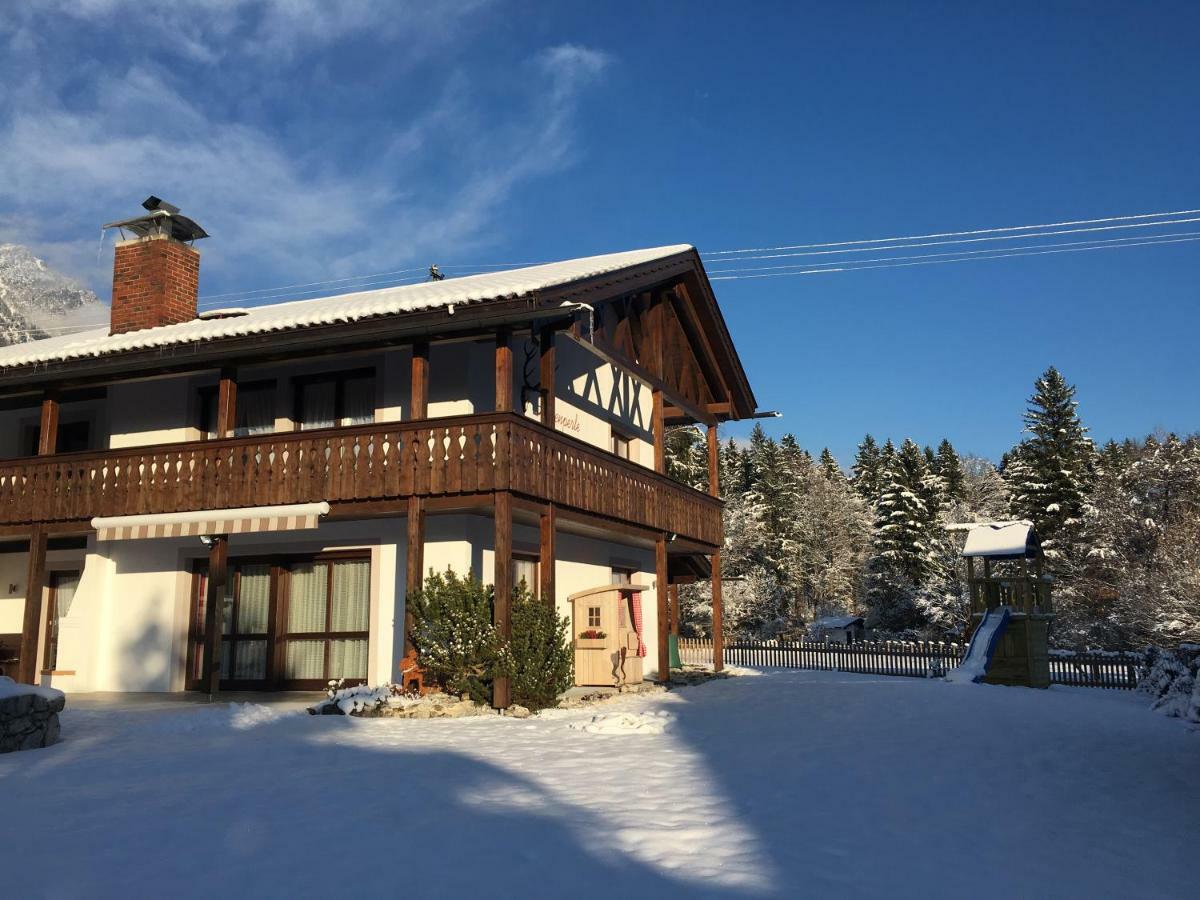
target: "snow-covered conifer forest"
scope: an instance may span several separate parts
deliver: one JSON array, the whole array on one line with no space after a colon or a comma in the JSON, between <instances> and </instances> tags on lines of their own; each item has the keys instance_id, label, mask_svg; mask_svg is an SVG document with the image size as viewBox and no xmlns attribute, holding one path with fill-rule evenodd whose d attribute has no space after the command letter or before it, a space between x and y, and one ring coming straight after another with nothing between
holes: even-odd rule
<instances>
[{"instance_id":1,"label":"snow-covered conifer forest","mask_svg":"<svg viewBox=\"0 0 1200 900\"><path fill-rule=\"evenodd\" d=\"M1015 518L1032 520L1043 540L1048 569L1056 580L1054 642L1060 647L1122 649L1200 640L1200 435L1157 434L1096 447L1080 417L1074 388L1052 367L1038 378L1025 412L1023 439L997 462L959 454L947 439L936 447L864 437L849 473L845 473L826 449L815 458L789 434L776 441L756 427L747 443L726 442L720 453L721 494L726 498L724 570L726 623L731 634L758 637L798 637L815 617L838 613L863 613L876 633L950 638L961 633L969 612L959 534L945 529L947 524ZM680 427L669 436L668 453L672 476L698 487L707 486L704 443L698 429ZM707 585L684 588L682 609L692 633L704 633L711 619Z\"/></svg>"}]
</instances>

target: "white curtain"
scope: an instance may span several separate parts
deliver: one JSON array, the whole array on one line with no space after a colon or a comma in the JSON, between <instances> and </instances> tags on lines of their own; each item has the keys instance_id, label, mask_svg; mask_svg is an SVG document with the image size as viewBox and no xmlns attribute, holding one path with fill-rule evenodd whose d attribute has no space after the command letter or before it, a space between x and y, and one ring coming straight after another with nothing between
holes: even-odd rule
<instances>
[{"instance_id":1,"label":"white curtain","mask_svg":"<svg viewBox=\"0 0 1200 900\"><path fill-rule=\"evenodd\" d=\"M349 425L368 423L374 421L375 394L375 382L372 376L348 378L344 383L342 424Z\"/></svg>"},{"instance_id":2,"label":"white curtain","mask_svg":"<svg viewBox=\"0 0 1200 900\"><path fill-rule=\"evenodd\" d=\"M328 584L328 563L298 565L290 570L289 580L289 601L287 632L293 634L326 632L326 619Z\"/></svg>"},{"instance_id":3,"label":"white curtain","mask_svg":"<svg viewBox=\"0 0 1200 900\"><path fill-rule=\"evenodd\" d=\"M330 642L330 665L329 678L364 679L367 674L367 656L368 642L363 639L339 639Z\"/></svg>"},{"instance_id":4,"label":"white curtain","mask_svg":"<svg viewBox=\"0 0 1200 900\"><path fill-rule=\"evenodd\" d=\"M291 680L310 679L324 679L324 654L326 641L322 640L289 640L287 644L287 650L285 656L285 679Z\"/></svg>"},{"instance_id":5,"label":"white curtain","mask_svg":"<svg viewBox=\"0 0 1200 900\"><path fill-rule=\"evenodd\" d=\"M237 423L235 434L240 436L270 433L274 431L275 421L275 391L273 386L266 385L239 390L237 397Z\"/></svg>"},{"instance_id":6,"label":"white curtain","mask_svg":"<svg viewBox=\"0 0 1200 900\"><path fill-rule=\"evenodd\" d=\"M267 644L266 640L255 640L237 642L236 658L234 662L234 680L256 681L266 679Z\"/></svg>"},{"instance_id":7,"label":"white curtain","mask_svg":"<svg viewBox=\"0 0 1200 900\"><path fill-rule=\"evenodd\" d=\"M250 565L241 567L238 603L238 615L237 630L239 634L259 634L267 632L269 615L271 570L269 565Z\"/></svg>"},{"instance_id":8,"label":"white curtain","mask_svg":"<svg viewBox=\"0 0 1200 900\"><path fill-rule=\"evenodd\" d=\"M520 585L523 580L528 590L532 595L536 596L538 592L538 574L539 564L538 560L519 558L513 558L512 563L512 581L514 588Z\"/></svg>"},{"instance_id":9,"label":"white curtain","mask_svg":"<svg viewBox=\"0 0 1200 900\"><path fill-rule=\"evenodd\" d=\"M332 631L337 632L367 631L369 627L370 575L370 564L368 560L348 560L334 562L332 609Z\"/></svg>"},{"instance_id":10,"label":"white curtain","mask_svg":"<svg viewBox=\"0 0 1200 900\"><path fill-rule=\"evenodd\" d=\"M331 380L309 382L301 385L300 428L304 430L331 427L336 424L336 383Z\"/></svg>"}]
</instances>

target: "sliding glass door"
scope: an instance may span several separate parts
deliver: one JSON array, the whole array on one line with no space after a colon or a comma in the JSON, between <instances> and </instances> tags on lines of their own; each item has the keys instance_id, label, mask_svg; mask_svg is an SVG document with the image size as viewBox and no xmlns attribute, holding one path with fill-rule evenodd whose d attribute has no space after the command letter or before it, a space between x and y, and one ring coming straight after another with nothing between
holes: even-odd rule
<instances>
[{"instance_id":1,"label":"sliding glass door","mask_svg":"<svg viewBox=\"0 0 1200 900\"><path fill-rule=\"evenodd\" d=\"M221 688L226 689L323 689L330 680L364 681L367 676L370 594L370 562L366 556L330 555L317 557L256 559L231 562L228 591L222 606ZM191 690L203 688L207 579L206 571L201 567L194 578L186 683Z\"/></svg>"},{"instance_id":2,"label":"sliding glass door","mask_svg":"<svg viewBox=\"0 0 1200 900\"><path fill-rule=\"evenodd\" d=\"M324 687L328 681L337 679L362 680L367 677L367 653L369 626L370 562L364 558L296 563L289 568L283 676L284 680L298 686Z\"/></svg>"}]
</instances>

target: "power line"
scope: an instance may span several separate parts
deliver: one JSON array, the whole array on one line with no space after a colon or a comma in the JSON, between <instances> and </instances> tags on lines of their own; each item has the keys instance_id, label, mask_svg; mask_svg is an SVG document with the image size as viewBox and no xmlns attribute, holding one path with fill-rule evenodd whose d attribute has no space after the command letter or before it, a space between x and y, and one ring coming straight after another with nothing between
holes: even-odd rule
<instances>
[{"instance_id":1,"label":"power line","mask_svg":"<svg viewBox=\"0 0 1200 900\"><path fill-rule=\"evenodd\" d=\"M1167 238L1163 236L1134 243L1128 243L1117 245L1102 245L1018 252L998 251L993 255L951 259L923 260L913 262L891 263L876 265L855 265L849 261L841 263L839 268L831 269L813 269L797 272L777 272L757 274L723 275L715 276L709 279L714 281L756 279L835 272L847 272L871 269L883 269L1013 258L1014 257L1119 249L1141 246L1190 242L1199 241L1200 237Z\"/></svg>"},{"instance_id":2,"label":"power line","mask_svg":"<svg viewBox=\"0 0 1200 900\"><path fill-rule=\"evenodd\" d=\"M1193 217L1160 222L1148 222L1081 228L1029 234L1018 234L971 238L963 238L903 244L893 244L883 246L756 255L719 260L728 263L755 260L849 254L882 250L905 249L933 246L955 245L984 242L1049 237L1081 233L1091 233L1134 228L1155 227L1200 222L1200 217Z\"/></svg>"},{"instance_id":3,"label":"power line","mask_svg":"<svg viewBox=\"0 0 1200 900\"><path fill-rule=\"evenodd\" d=\"M1192 215L1200 213L1200 208L1179 211L1106 217L1095 219L1066 221L1064 222L989 228L974 230L848 241L711 251L703 251L703 255L712 256L746 253L754 253L790 250L846 246L951 237L967 236L1015 231L1024 231L1080 225L1089 225L1120 221L1129 221L1170 216Z\"/></svg>"},{"instance_id":4,"label":"power line","mask_svg":"<svg viewBox=\"0 0 1200 900\"><path fill-rule=\"evenodd\" d=\"M1093 239L1081 241L1028 245L1010 248L989 248L977 250L953 251L945 251L927 254L919 254L838 261L825 263L805 263L755 267L743 267L709 270L709 275L807 268L814 268L834 266L855 266L861 263L895 261L950 256L968 256L1035 249L1089 245L1108 245L1143 240L1138 236L1106 239ZM1200 235L1200 231L1175 232L1169 235L1155 236L1164 238Z\"/></svg>"}]
</instances>

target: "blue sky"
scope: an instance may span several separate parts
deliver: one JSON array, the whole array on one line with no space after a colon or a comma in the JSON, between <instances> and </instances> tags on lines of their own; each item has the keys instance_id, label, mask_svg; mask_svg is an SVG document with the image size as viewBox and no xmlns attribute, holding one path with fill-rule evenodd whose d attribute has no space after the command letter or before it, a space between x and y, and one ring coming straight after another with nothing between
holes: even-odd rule
<instances>
[{"instance_id":1,"label":"blue sky","mask_svg":"<svg viewBox=\"0 0 1200 900\"><path fill-rule=\"evenodd\" d=\"M151 191L176 202L208 228L200 292L208 295L419 266L538 261L681 241L711 250L852 240L1200 208L1200 66L1194 45L1200 17L1196 4L1015 3L999 11L966 4L449 3L320 2L316 0L193 0L185 5L126 0L27 0L0 21L0 239L25 243L108 298L108 257L97 260L98 225L132 213ZM790 431L814 451L827 444L846 463L863 432L933 443L948 436L961 451L996 457L1020 437L1020 413L1037 373L1054 363L1078 386L1082 414L1097 439L1200 426L1196 353L1200 242L714 284L762 406L785 413L768 431Z\"/></svg>"}]
</instances>

